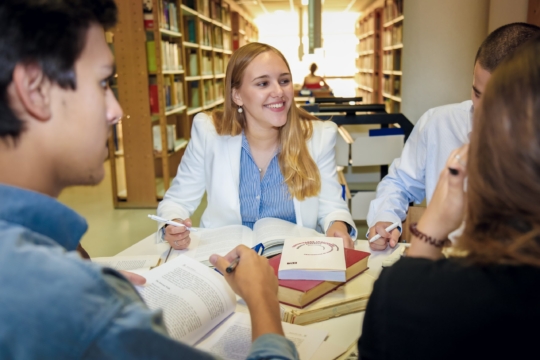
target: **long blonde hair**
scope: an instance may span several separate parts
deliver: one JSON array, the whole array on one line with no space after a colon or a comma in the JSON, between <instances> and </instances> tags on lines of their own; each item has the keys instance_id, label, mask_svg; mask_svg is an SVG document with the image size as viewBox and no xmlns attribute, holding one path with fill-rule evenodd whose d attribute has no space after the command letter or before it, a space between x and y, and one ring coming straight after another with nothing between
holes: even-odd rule
<instances>
[{"instance_id":1,"label":"long blonde hair","mask_svg":"<svg viewBox=\"0 0 540 360\"><path fill-rule=\"evenodd\" d=\"M311 120L318 120L316 117L297 107L293 100L287 115L287 123L279 129L279 141L282 149L278 158L281 171L290 193L294 198L301 200L318 195L321 188L320 172L317 165L309 153L306 142L311 138L313 131ZM234 52L227 67L225 82L225 99L223 111L214 111L212 117L218 135L229 135L234 136L239 135L246 126L245 112L241 113L237 111L238 107L234 102L232 96L232 90L241 88L246 67L259 55L268 51L272 51L282 58L290 72L289 64L283 55L275 48L266 44L258 43L250 43L240 48Z\"/></svg>"}]
</instances>

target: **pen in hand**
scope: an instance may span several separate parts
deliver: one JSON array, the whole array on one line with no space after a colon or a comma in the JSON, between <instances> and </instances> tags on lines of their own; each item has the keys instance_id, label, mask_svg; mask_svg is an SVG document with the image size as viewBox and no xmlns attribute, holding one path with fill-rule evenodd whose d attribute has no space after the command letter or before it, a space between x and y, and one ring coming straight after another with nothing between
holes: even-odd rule
<instances>
[{"instance_id":1,"label":"pen in hand","mask_svg":"<svg viewBox=\"0 0 540 360\"><path fill-rule=\"evenodd\" d=\"M396 222L386 228L385 230L388 232L389 232L399 227L399 222ZM381 238L381 235L379 234L377 234L370 239L369 238L369 242L372 243L377 240Z\"/></svg>"},{"instance_id":2,"label":"pen in hand","mask_svg":"<svg viewBox=\"0 0 540 360\"><path fill-rule=\"evenodd\" d=\"M226 272L230 274L231 273L234 271L238 264L240 259L239 257L238 257L234 259L226 269ZM252 248L258 255L262 255L262 252L263 254L265 248L263 244L261 242L254 247Z\"/></svg>"},{"instance_id":3,"label":"pen in hand","mask_svg":"<svg viewBox=\"0 0 540 360\"><path fill-rule=\"evenodd\" d=\"M197 230L191 227L189 227L181 223L180 223L170 220L153 215L148 215L149 218L156 221L165 223L166 224L178 227L184 227L188 230L192 232L198 231Z\"/></svg>"}]
</instances>

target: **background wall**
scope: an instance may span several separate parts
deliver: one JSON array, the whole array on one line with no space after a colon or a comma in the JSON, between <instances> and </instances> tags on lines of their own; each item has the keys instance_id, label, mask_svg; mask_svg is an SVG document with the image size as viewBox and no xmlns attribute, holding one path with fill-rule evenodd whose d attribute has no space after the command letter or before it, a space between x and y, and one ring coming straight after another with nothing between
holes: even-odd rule
<instances>
[{"instance_id":1,"label":"background wall","mask_svg":"<svg viewBox=\"0 0 540 360\"><path fill-rule=\"evenodd\" d=\"M404 54L403 58L402 111L409 120L415 123L424 112L430 108L446 104L464 101L470 99L474 58L479 46L487 34L489 15L489 0L406 0L404 4Z\"/></svg>"},{"instance_id":2,"label":"background wall","mask_svg":"<svg viewBox=\"0 0 540 360\"><path fill-rule=\"evenodd\" d=\"M503 25L515 22L526 22L527 20L528 0L490 0L488 33Z\"/></svg>"}]
</instances>

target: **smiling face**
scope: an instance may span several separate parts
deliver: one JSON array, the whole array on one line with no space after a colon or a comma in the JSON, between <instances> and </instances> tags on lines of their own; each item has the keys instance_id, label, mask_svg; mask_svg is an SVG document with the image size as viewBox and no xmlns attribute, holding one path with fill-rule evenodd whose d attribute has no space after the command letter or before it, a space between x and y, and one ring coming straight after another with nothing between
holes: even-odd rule
<instances>
[{"instance_id":1,"label":"smiling face","mask_svg":"<svg viewBox=\"0 0 540 360\"><path fill-rule=\"evenodd\" d=\"M104 162L108 153L106 145L110 128L122 115L122 110L108 84L108 80L114 73L114 59L105 40L104 29L100 26L95 24L90 26L87 32L85 47L75 64L76 84L76 90L64 89L56 85L52 88L51 99L51 108L57 139L54 156L55 162L56 181L63 187L73 185L97 184L104 178Z\"/></svg>"},{"instance_id":2,"label":"smiling face","mask_svg":"<svg viewBox=\"0 0 540 360\"><path fill-rule=\"evenodd\" d=\"M248 128L272 129L279 128L286 124L288 115L293 99L294 91L290 72L284 60L277 54L273 51L267 51L257 56L246 68L239 88L233 90L233 99L235 103L243 108L247 123Z\"/></svg>"}]
</instances>

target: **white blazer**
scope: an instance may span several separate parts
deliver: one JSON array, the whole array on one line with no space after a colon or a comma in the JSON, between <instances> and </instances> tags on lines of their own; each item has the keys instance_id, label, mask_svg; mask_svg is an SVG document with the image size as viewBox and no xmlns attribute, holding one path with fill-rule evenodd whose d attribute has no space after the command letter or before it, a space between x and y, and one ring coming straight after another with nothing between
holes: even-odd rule
<instances>
[{"instance_id":1,"label":"white blazer","mask_svg":"<svg viewBox=\"0 0 540 360\"><path fill-rule=\"evenodd\" d=\"M242 136L221 136L217 134L211 118L206 114L200 113L194 117L190 140L171 186L158 206L157 212L159 216L169 219L179 218L184 219L190 217L197 208L206 190L208 205L202 216L200 227L215 228L242 223L239 197L240 165ZM345 201L341 198L342 188L337 179L335 156L335 149L337 126L331 121L313 121L313 134L307 143L311 155L318 166L321 176L321 190L318 196L307 198L302 201L293 198L297 224L309 228L325 232L333 221L342 220L355 228L354 222Z\"/></svg>"}]
</instances>

